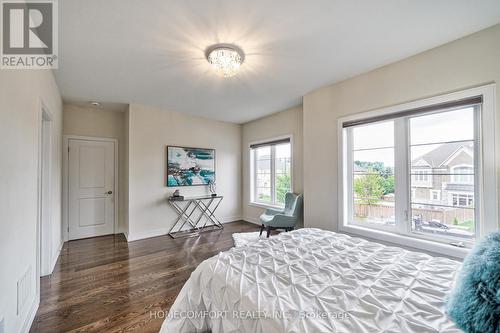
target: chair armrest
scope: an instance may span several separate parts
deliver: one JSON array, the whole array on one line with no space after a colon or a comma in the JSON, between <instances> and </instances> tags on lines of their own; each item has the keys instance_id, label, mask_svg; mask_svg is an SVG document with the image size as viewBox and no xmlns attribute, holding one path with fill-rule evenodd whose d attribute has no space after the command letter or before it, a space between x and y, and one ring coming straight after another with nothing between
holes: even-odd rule
<instances>
[{"instance_id":1,"label":"chair armrest","mask_svg":"<svg viewBox=\"0 0 500 333\"><path fill-rule=\"evenodd\" d=\"M283 211L282 211L275 209L266 209L265 214L268 215L272 215L283 214Z\"/></svg>"}]
</instances>

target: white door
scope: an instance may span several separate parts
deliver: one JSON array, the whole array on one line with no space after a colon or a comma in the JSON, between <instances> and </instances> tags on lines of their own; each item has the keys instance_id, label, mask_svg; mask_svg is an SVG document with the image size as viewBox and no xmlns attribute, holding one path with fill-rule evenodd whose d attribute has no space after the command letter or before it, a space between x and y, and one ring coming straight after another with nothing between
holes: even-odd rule
<instances>
[{"instance_id":1,"label":"white door","mask_svg":"<svg viewBox=\"0 0 500 333\"><path fill-rule=\"evenodd\" d=\"M69 166L68 173L69 195L68 205L69 215L69 240L110 234L114 234L114 218L115 166L114 143L106 141L91 141L75 139L69 139Z\"/></svg>"}]
</instances>

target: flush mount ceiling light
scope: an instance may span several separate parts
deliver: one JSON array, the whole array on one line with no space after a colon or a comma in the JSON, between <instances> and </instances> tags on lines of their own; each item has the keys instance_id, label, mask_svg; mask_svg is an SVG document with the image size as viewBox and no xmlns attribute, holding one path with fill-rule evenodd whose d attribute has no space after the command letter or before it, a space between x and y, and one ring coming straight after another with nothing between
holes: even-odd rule
<instances>
[{"instance_id":1,"label":"flush mount ceiling light","mask_svg":"<svg viewBox=\"0 0 500 333\"><path fill-rule=\"evenodd\" d=\"M88 103L94 107L100 107L101 105L101 103L97 101L89 101L90 102Z\"/></svg>"},{"instance_id":2,"label":"flush mount ceiling light","mask_svg":"<svg viewBox=\"0 0 500 333\"><path fill-rule=\"evenodd\" d=\"M211 64L215 71L219 76L226 77L231 77L237 74L244 60L244 54L242 50L238 47L234 45L228 44L217 44L210 47L206 50L205 54L207 61Z\"/></svg>"}]
</instances>

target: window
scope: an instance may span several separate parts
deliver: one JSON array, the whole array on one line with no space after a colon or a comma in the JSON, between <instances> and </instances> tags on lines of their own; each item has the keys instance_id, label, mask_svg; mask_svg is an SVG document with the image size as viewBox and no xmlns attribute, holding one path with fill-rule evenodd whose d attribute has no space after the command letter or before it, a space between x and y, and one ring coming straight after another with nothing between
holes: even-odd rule
<instances>
[{"instance_id":1,"label":"window","mask_svg":"<svg viewBox=\"0 0 500 333\"><path fill-rule=\"evenodd\" d=\"M452 182L454 183L461 184L473 184L474 180L474 171L472 166L460 166L458 167L454 167L453 170Z\"/></svg>"},{"instance_id":2,"label":"window","mask_svg":"<svg viewBox=\"0 0 500 333\"><path fill-rule=\"evenodd\" d=\"M430 193L430 199L434 201L438 201L441 200L441 191L439 190L431 190Z\"/></svg>"},{"instance_id":3,"label":"window","mask_svg":"<svg viewBox=\"0 0 500 333\"><path fill-rule=\"evenodd\" d=\"M471 165L475 164L474 155L475 133L477 126L475 126L475 113L479 111L479 106L466 106L457 109L447 110L437 110L428 114L413 116L407 118L409 134L409 154L411 158L410 162L413 170L413 164L425 161L430 169L427 173L428 178L433 178L433 185L446 191L457 190L452 184L446 181L456 176L456 169L451 166L458 160L465 161ZM476 237L475 210L473 206L455 204L428 202L417 199L411 200L410 213L412 218L411 231L417 235L434 236L431 238L456 238L464 240L472 240ZM473 195L475 188L473 182L474 175L472 169L468 172L472 178L471 186L459 190L467 190ZM421 184L411 182L410 187L417 187Z\"/></svg>"},{"instance_id":4,"label":"window","mask_svg":"<svg viewBox=\"0 0 500 333\"><path fill-rule=\"evenodd\" d=\"M254 152L255 156L255 197L257 201L272 203L272 198L271 175L272 163L271 150L271 146L265 146L263 147L256 148Z\"/></svg>"},{"instance_id":5,"label":"window","mask_svg":"<svg viewBox=\"0 0 500 333\"><path fill-rule=\"evenodd\" d=\"M394 121L389 121L352 128L353 189L353 223L357 223L363 225L371 225L375 227L391 227L395 225L395 218L394 201L390 199L394 194L395 181L394 176L394 128Z\"/></svg>"},{"instance_id":6,"label":"window","mask_svg":"<svg viewBox=\"0 0 500 333\"><path fill-rule=\"evenodd\" d=\"M452 206L461 207L473 207L474 202L474 198L473 194L452 194L451 199L452 197Z\"/></svg>"},{"instance_id":7,"label":"window","mask_svg":"<svg viewBox=\"0 0 500 333\"><path fill-rule=\"evenodd\" d=\"M415 174L415 179L416 181L427 182L429 179L429 172L425 171L416 171Z\"/></svg>"},{"instance_id":8,"label":"window","mask_svg":"<svg viewBox=\"0 0 500 333\"><path fill-rule=\"evenodd\" d=\"M415 188L416 187L431 187L432 185L432 178L430 175L431 170L423 170L413 169L412 174L412 180Z\"/></svg>"},{"instance_id":9,"label":"window","mask_svg":"<svg viewBox=\"0 0 500 333\"><path fill-rule=\"evenodd\" d=\"M275 140L268 142L250 145L252 178L251 179L252 184L251 202L259 204L274 206L283 206L285 201L285 194L292 191L291 172L291 141L289 137L284 139Z\"/></svg>"},{"instance_id":10,"label":"window","mask_svg":"<svg viewBox=\"0 0 500 333\"><path fill-rule=\"evenodd\" d=\"M486 173L495 178L494 167L490 170L493 159L488 159L489 167L485 168L485 161L478 159L478 151L487 149L489 154L495 154L489 145L493 141L494 125L487 124L494 113L491 102L494 89L482 91L475 88L483 93L462 98L439 97L398 107L372 112L367 116L359 115L339 120L339 127L342 131L340 155L341 192L339 205L342 230L413 246L430 246L419 239L440 243L464 245L470 247L479 235L497 229L496 223L482 218L487 210L496 216L496 193L495 184L487 185L482 180ZM481 202L482 212L476 206L476 202ZM432 245L446 252L450 249ZM484 190L480 192L480 182ZM492 195L491 201L486 192Z\"/></svg>"}]
</instances>

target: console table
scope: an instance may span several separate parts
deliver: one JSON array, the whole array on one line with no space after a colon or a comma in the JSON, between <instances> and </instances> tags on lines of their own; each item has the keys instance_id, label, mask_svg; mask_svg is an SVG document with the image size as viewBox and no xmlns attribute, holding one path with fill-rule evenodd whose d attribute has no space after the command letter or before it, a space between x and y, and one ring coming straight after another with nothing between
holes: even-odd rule
<instances>
[{"instance_id":1,"label":"console table","mask_svg":"<svg viewBox=\"0 0 500 333\"><path fill-rule=\"evenodd\" d=\"M197 196L195 197L185 197L181 199L176 199L171 196L168 200L169 204L174 208L178 215L178 216L168 233L172 238L187 237L191 237L199 235L201 232L217 230L223 229L223 226L215 215L215 211L219 206L224 196Z\"/></svg>"}]
</instances>

